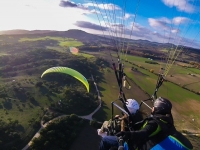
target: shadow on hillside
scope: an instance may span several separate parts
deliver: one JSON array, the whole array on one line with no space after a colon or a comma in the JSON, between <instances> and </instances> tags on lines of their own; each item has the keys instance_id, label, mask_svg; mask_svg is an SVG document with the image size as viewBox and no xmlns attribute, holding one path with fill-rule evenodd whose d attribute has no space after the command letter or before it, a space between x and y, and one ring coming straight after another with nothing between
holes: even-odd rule
<instances>
[{"instance_id":1,"label":"shadow on hillside","mask_svg":"<svg viewBox=\"0 0 200 150\"><path fill-rule=\"evenodd\" d=\"M25 130L23 126L19 124L18 124L16 128L16 130L21 131L19 132L24 132Z\"/></svg>"},{"instance_id":2,"label":"shadow on hillside","mask_svg":"<svg viewBox=\"0 0 200 150\"><path fill-rule=\"evenodd\" d=\"M49 101L53 101L53 100L50 95L46 95Z\"/></svg>"},{"instance_id":3,"label":"shadow on hillside","mask_svg":"<svg viewBox=\"0 0 200 150\"><path fill-rule=\"evenodd\" d=\"M3 105L1 103L0 105L0 109L3 109Z\"/></svg>"},{"instance_id":4,"label":"shadow on hillside","mask_svg":"<svg viewBox=\"0 0 200 150\"><path fill-rule=\"evenodd\" d=\"M3 103L3 107L7 109L8 110L12 109L12 105L11 100L6 99Z\"/></svg>"},{"instance_id":5,"label":"shadow on hillside","mask_svg":"<svg viewBox=\"0 0 200 150\"><path fill-rule=\"evenodd\" d=\"M70 148L70 150L97 150L99 149L99 145L101 138L97 133L97 130L95 129L89 125L87 125L82 131L79 136L74 142Z\"/></svg>"},{"instance_id":6,"label":"shadow on hillside","mask_svg":"<svg viewBox=\"0 0 200 150\"><path fill-rule=\"evenodd\" d=\"M101 91L105 91L105 88L104 88L100 86L98 86L98 90Z\"/></svg>"},{"instance_id":7,"label":"shadow on hillside","mask_svg":"<svg viewBox=\"0 0 200 150\"><path fill-rule=\"evenodd\" d=\"M44 87L46 86L41 86L39 89L39 91L43 94L48 94L49 92L48 88Z\"/></svg>"},{"instance_id":8,"label":"shadow on hillside","mask_svg":"<svg viewBox=\"0 0 200 150\"><path fill-rule=\"evenodd\" d=\"M39 104L35 99L33 96L31 99L30 97L30 102L35 106L39 106Z\"/></svg>"},{"instance_id":9,"label":"shadow on hillside","mask_svg":"<svg viewBox=\"0 0 200 150\"><path fill-rule=\"evenodd\" d=\"M26 92L17 92L15 93L16 99L18 99L22 102L26 102L27 98L26 94L24 93Z\"/></svg>"}]
</instances>

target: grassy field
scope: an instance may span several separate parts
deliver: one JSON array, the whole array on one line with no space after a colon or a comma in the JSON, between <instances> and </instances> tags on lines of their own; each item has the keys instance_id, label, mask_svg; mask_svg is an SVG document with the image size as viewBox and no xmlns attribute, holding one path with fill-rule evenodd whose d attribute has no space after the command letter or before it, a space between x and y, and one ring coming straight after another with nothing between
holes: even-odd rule
<instances>
[{"instance_id":1,"label":"grassy field","mask_svg":"<svg viewBox=\"0 0 200 150\"><path fill-rule=\"evenodd\" d=\"M86 57L87 58L91 58L95 56L90 54L84 53L79 52L77 55L80 56Z\"/></svg>"},{"instance_id":2,"label":"grassy field","mask_svg":"<svg viewBox=\"0 0 200 150\"><path fill-rule=\"evenodd\" d=\"M55 37L50 36L45 36L45 37L31 38L22 38L18 41L20 42L33 41L47 40L63 41L66 41L64 40L69 41L74 41L74 39L70 38Z\"/></svg>"},{"instance_id":3,"label":"grassy field","mask_svg":"<svg viewBox=\"0 0 200 150\"><path fill-rule=\"evenodd\" d=\"M4 56L9 55L11 54L4 53L0 53L0 56Z\"/></svg>"},{"instance_id":4,"label":"grassy field","mask_svg":"<svg viewBox=\"0 0 200 150\"><path fill-rule=\"evenodd\" d=\"M22 38L18 41L20 42L24 42L29 41L29 42L34 41L39 41L44 40L42 41L49 40L53 40L58 41L60 46L63 47L72 47L72 46L76 47L84 45L82 42L75 40L77 39L67 38L57 37L53 37L45 36L47 37L32 38Z\"/></svg>"},{"instance_id":5,"label":"grassy field","mask_svg":"<svg viewBox=\"0 0 200 150\"><path fill-rule=\"evenodd\" d=\"M57 46L46 46L47 50L48 49L54 50L59 52L66 53L67 49L68 48L63 48L59 46L55 47Z\"/></svg>"},{"instance_id":6,"label":"grassy field","mask_svg":"<svg viewBox=\"0 0 200 150\"><path fill-rule=\"evenodd\" d=\"M175 83L185 87L194 91L197 92L199 91L200 83L200 70L195 68L185 68L175 64L170 67L169 64L166 68L166 65L164 62L160 62L156 61L160 64L154 64L144 63L149 59L145 58L136 56L127 55L126 57L128 61L134 62L136 65L140 65L148 70L153 69L155 73L159 73L161 67L168 69L169 69L169 71L166 77L166 79L167 79ZM188 73L194 74L197 76L195 77L188 75ZM130 64L126 63L126 65L130 66ZM149 74L147 71L145 73ZM173 75L173 77L169 77L172 75ZM131 65L134 67L136 66ZM114 56L116 56L115 54Z\"/></svg>"},{"instance_id":7,"label":"grassy field","mask_svg":"<svg viewBox=\"0 0 200 150\"><path fill-rule=\"evenodd\" d=\"M53 101L57 98L50 96L51 97L50 99L45 96L44 93L45 88L44 86L44 90L39 88L35 87L35 84L37 80L37 77L30 77L24 76L20 76L16 78L9 78L9 80L5 79L2 81L1 82L1 86L6 85L7 94L9 98L8 99L4 99L0 98L2 102L3 101L7 101L4 104L4 108L6 108L6 111L1 109L0 112L1 116L2 114L5 121L6 120L9 118L11 118L13 120L17 119L20 123L21 124L23 124L25 128L29 126L28 123L27 119L32 119L32 118L40 120L38 117L43 115L42 110L46 108L47 108L48 105L50 100ZM36 102L31 102L26 99L22 98L20 99L14 98L11 96L9 95L13 95L11 88L14 86L12 85L16 85L20 84L20 87L23 88L28 89L26 90L34 94L34 99L35 97Z\"/></svg>"}]
</instances>

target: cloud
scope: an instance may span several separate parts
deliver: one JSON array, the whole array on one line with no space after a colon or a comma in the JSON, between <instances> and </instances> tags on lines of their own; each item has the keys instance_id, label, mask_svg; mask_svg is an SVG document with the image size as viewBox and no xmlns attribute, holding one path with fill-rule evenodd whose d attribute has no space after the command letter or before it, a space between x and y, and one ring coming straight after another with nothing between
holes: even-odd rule
<instances>
[{"instance_id":1,"label":"cloud","mask_svg":"<svg viewBox=\"0 0 200 150\"><path fill-rule=\"evenodd\" d=\"M194 12L195 9L194 6L189 3L189 0L162 0L164 4L170 7L176 7L178 10L190 13Z\"/></svg>"},{"instance_id":2,"label":"cloud","mask_svg":"<svg viewBox=\"0 0 200 150\"><path fill-rule=\"evenodd\" d=\"M148 18L149 25L154 28L157 29L159 29L171 31L171 33L177 33L181 31L177 29L171 29L172 24L177 25L186 23L192 20L188 19L190 18L182 17L175 17L171 20L167 18L163 17L163 18L156 19L152 18Z\"/></svg>"},{"instance_id":3,"label":"cloud","mask_svg":"<svg viewBox=\"0 0 200 150\"><path fill-rule=\"evenodd\" d=\"M75 21L77 22L73 25L79 26L78 27L91 29L96 30L100 30L103 31L101 30L105 31L109 28L102 26L89 22L85 21Z\"/></svg>"},{"instance_id":4,"label":"cloud","mask_svg":"<svg viewBox=\"0 0 200 150\"><path fill-rule=\"evenodd\" d=\"M102 13L101 12L97 10L93 9L89 11L92 13L98 14Z\"/></svg>"},{"instance_id":5,"label":"cloud","mask_svg":"<svg viewBox=\"0 0 200 150\"><path fill-rule=\"evenodd\" d=\"M110 25L113 27L123 28L125 26L123 24L119 23L114 23Z\"/></svg>"},{"instance_id":6,"label":"cloud","mask_svg":"<svg viewBox=\"0 0 200 150\"><path fill-rule=\"evenodd\" d=\"M186 23L190 21L190 19L185 17L174 17L176 18L172 18L174 19L172 20L175 25L180 25L178 24Z\"/></svg>"},{"instance_id":7,"label":"cloud","mask_svg":"<svg viewBox=\"0 0 200 150\"><path fill-rule=\"evenodd\" d=\"M103 4L97 4L91 3L87 3L85 4L84 5L84 6L89 7L89 6L96 7L100 9L109 10L121 10L121 8L117 5L111 3Z\"/></svg>"},{"instance_id":8,"label":"cloud","mask_svg":"<svg viewBox=\"0 0 200 150\"><path fill-rule=\"evenodd\" d=\"M123 17L122 18L122 14L121 16L117 16L117 18L125 20L131 19L129 18L136 16L133 14L125 13Z\"/></svg>"},{"instance_id":9,"label":"cloud","mask_svg":"<svg viewBox=\"0 0 200 150\"><path fill-rule=\"evenodd\" d=\"M122 33L120 29L121 28L124 26L121 24L112 24L108 27L109 26L105 27L106 22L105 24L104 22L104 26L101 26L90 22L84 21L78 21L74 24L79 27L83 30L85 27L86 31L89 31L91 28L93 34L95 33L102 34L102 28L104 32L103 34L109 36L113 36L125 38L139 39L148 40L153 42L166 43L171 43L181 45L186 45L191 46L191 40L186 38L181 37L177 35L176 37L171 35L170 33L176 33L181 32L177 29L173 29L169 31L171 32L167 32L161 34L159 31L152 30L137 23L136 22L133 28L133 31L131 31L131 27L129 25L129 28L124 28L124 32ZM195 47L200 46L200 44L193 43L193 47ZM119 27L119 29L118 30L114 30L115 27ZM113 31L113 35L112 33ZM131 37L130 35L131 33Z\"/></svg>"},{"instance_id":10,"label":"cloud","mask_svg":"<svg viewBox=\"0 0 200 150\"><path fill-rule=\"evenodd\" d=\"M87 10L87 7L84 6L80 4L77 4L71 1L67 0L68 1L61 0L59 5L60 7L71 8L77 8Z\"/></svg>"},{"instance_id":11,"label":"cloud","mask_svg":"<svg viewBox=\"0 0 200 150\"><path fill-rule=\"evenodd\" d=\"M179 33L181 31L178 29L173 29L172 28L171 33Z\"/></svg>"},{"instance_id":12,"label":"cloud","mask_svg":"<svg viewBox=\"0 0 200 150\"><path fill-rule=\"evenodd\" d=\"M166 22L163 18L161 19L148 18L149 25L154 28L159 28L157 27L162 28L166 30L169 30L170 29L168 21L169 22L168 18L167 20L166 18Z\"/></svg>"}]
</instances>

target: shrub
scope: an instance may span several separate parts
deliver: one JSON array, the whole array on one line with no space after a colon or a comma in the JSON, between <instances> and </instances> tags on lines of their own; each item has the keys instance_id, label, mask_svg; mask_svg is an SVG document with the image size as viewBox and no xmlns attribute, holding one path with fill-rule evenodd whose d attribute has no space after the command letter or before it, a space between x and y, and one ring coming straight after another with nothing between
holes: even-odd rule
<instances>
[{"instance_id":1,"label":"shrub","mask_svg":"<svg viewBox=\"0 0 200 150\"><path fill-rule=\"evenodd\" d=\"M149 72L154 73L154 70L152 69L149 70L151 71Z\"/></svg>"}]
</instances>

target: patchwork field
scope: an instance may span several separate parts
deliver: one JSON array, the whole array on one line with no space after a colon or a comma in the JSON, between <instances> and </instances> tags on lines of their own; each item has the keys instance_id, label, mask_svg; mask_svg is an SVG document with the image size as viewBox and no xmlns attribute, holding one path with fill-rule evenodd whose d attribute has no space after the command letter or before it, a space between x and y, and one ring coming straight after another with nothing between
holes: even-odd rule
<instances>
[{"instance_id":1,"label":"patchwork field","mask_svg":"<svg viewBox=\"0 0 200 150\"><path fill-rule=\"evenodd\" d=\"M194 68L186 68L175 64L171 66L161 61L154 61L158 63L159 64L153 64L145 63L145 61L149 61L148 58L139 57L137 56L133 56L127 55L126 57L128 61L132 62L137 65L140 66L139 68L143 67L149 70L153 69L155 73L159 73L162 67L163 68L170 71L167 71L167 74L166 79L180 85L185 87L196 92L199 92L200 82L199 84L200 78L200 69ZM126 65L138 68L136 66L126 63ZM189 75L190 74L188 73L193 74L196 76ZM115 54L114 56L116 56Z\"/></svg>"},{"instance_id":2,"label":"patchwork field","mask_svg":"<svg viewBox=\"0 0 200 150\"><path fill-rule=\"evenodd\" d=\"M22 38L19 40L17 41L22 42L29 42L38 41L42 41L51 40L58 41L60 46L63 47L69 47L74 46L76 47L84 45L82 42L78 41L75 39L70 38L54 37L46 36L46 37L30 38Z\"/></svg>"}]
</instances>

